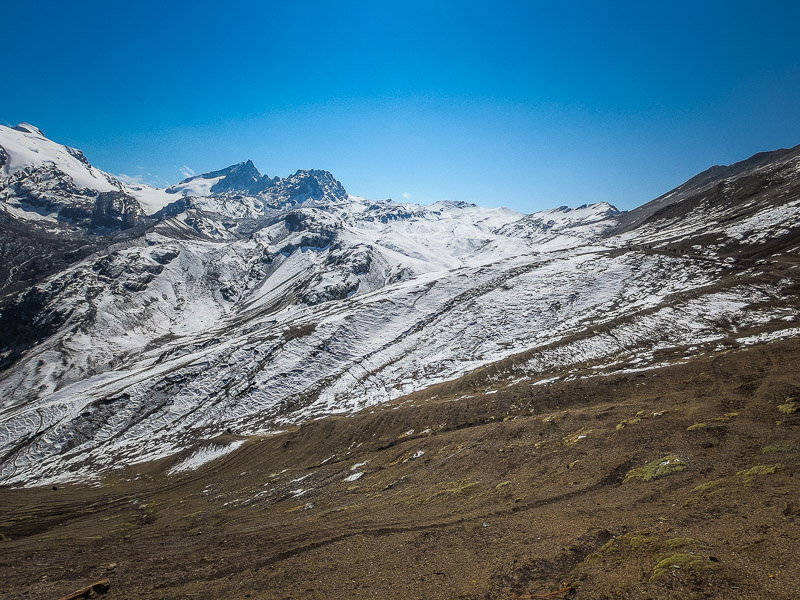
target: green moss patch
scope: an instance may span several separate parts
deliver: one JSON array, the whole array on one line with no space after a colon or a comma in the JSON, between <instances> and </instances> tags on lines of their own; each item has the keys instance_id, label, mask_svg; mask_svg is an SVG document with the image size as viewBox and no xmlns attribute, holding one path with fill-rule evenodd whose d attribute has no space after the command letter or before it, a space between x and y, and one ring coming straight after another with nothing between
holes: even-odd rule
<instances>
[{"instance_id":1,"label":"green moss patch","mask_svg":"<svg viewBox=\"0 0 800 600\"><path fill-rule=\"evenodd\" d=\"M634 417L622 421L616 425L616 429L620 430L624 428L629 425L635 424L639 422L646 417L646 411L643 410L636 413Z\"/></svg>"},{"instance_id":2,"label":"green moss patch","mask_svg":"<svg viewBox=\"0 0 800 600\"><path fill-rule=\"evenodd\" d=\"M573 445L586 438L587 438L590 433L592 433L592 430L584 428L582 428L574 433L563 438L564 444L569 445Z\"/></svg>"},{"instance_id":3,"label":"green moss patch","mask_svg":"<svg viewBox=\"0 0 800 600\"><path fill-rule=\"evenodd\" d=\"M702 557L700 553L709 550L708 544L694 538L686 537L678 537L667 539L657 533L647 530L642 530L623 534L608 541L597 551L587 556L584 562L588 565L594 565L602 563L617 564L621 561L628 562L640 562L645 571L655 560L659 561L654 571L659 570L657 578L663 575L661 571L668 572L673 569L677 570L687 564L693 565L699 568L709 566L703 561L712 562Z\"/></svg>"},{"instance_id":4,"label":"green moss patch","mask_svg":"<svg viewBox=\"0 0 800 600\"><path fill-rule=\"evenodd\" d=\"M775 474L782 465L780 464L776 464L772 465L757 465L750 468L739 471L736 475L749 479L756 476Z\"/></svg>"},{"instance_id":5,"label":"green moss patch","mask_svg":"<svg viewBox=\"0 0 800 600\"><path fill-rule=\"evenodd\" d=\"M778 406L778 410L782 413L787 414L792 414L797 413L799 409L797 401L791 401L785 403Z\"/></svg>"},{"instance_id":6,"label":"green moss patch","mask_svg":"<svg viewBox=\"0 0 800 600\"><path fill-rule=\"evenodd\" d=\"M628 419L622 421L616 425L616 429L619 430L623 429L627 426L630 425L635 424L641 421L641 418L635 417Z\"/></svg>"},{"instance_id":7,"label":"green moss patch","mask_svg":"<svg viewBox=\"0 0 800 600\"><path fill-rule=\"evenodd\" d=\"M703 493L710 491L715 488L722 484L723 479L717 479L701 484L697 486L693 489L694 492Z\"/></svg>"},{"instance_id":8,"label":"green moss patch","mask_svg":"<svg viewBox=\"0 0 800 600\"><path fill-rule=\"evenodd\" d=\"M626 475L623 483L637 479L646 482L668 475L682 471L687 468L687 464L681 458L676 455L669 455L660 459L653 461L642 467L630 470Z\"/></svg>"},{"instance_id":9,"label":"green moss patch","mask_svg":"<svg viewBox=\"0 0 800 600\"><path fill-rule=\"evenodd\" d=\"M602 546L599 551L589 555L584 561L588 563L595 563L603 560L605 556L617 553L622 553L632 550L640 550L645 548L656 549L661 546L662 538L647 531L634 532L627 533L611 539Z\"/></svg>"},{"instance_id":10,"label":"green moss patch","mask_svg":"<svg viewBox=\"0 0 800 600\"><path fill-rule=\"evenodd\" d=\"M763 455L764 454L791 452L795 450L795 446L788 444L776 444L763 447L761 451Z\"/></svg>"},{"instance_id":11,"label":"green moss patch","mask_svg":"<svg viewBox=\"0 0 800 600\"><path fill-rule=\"evenodd\" d=\"M628 426L641 422L643 419L647 419L651 417L658 417L662 416L667 411L662 411L649 413L645 410L641 410L636 413L632 418L625 419L616 425L616 430L621 430Z\"/></svg>"},{"instance_id":12,"label":"green moss patch","mask_svg":"<svg viewBox=\"0 0 800 600\"><path fill-rule=\"evenodd\" d=\"M699 422L687 427L687 431L694 431L704 429L716 424L724 423L735 417L736 417L740 414L737 412L727 412L723 416L711 418L703 422Z\"/></svg>"},{"instance_id":13,"label":"green moss patch","mask_svg":"<svg viewBox=\"0 0 800 600\"><path fill-rule=\"evenodd\" d=\"M704 557L689 553L677 553L659 561L653 570L650 582L658 581L668 577L672 572L679 571L700 572L718 569L721 566L716 562Z\"/></svg>"}]
</instances>

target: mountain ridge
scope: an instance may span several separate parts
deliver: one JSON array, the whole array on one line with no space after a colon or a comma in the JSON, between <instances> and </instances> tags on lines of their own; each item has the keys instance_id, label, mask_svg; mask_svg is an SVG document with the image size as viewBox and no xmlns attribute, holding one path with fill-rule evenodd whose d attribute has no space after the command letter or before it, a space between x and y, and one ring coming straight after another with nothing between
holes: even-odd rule
<instances>
[{"instance_id":1,"label":"mountain ridge","mask_svg":"<svg viewBox=\"0 0 800 600\"><path fill-rule=\"evenodd\" d=\"M713 184L685 186L686 195L653 211L630 227L625 215L606 203L527 214L455 202L424 206L352 197L328 171L300 170L253 195L235 189L264 179L248 161L184 180L188 186L202 181L208 195L172 194L159 211L137 216L131 227L81 227L25 208L8 182L13 177L46 208L73 200L97 207L106 192L70 187L67 174L56 177L67 187L43 185L36 169L18 169L0 182L3 217L15 225L2 232L17 247L3 287L0 328L8 332L0 342L0 482L9 485L85 478L123 465L173 453L225 431L256 436L332 414L348 414L464 377L536 382L573 377L576 370L600 373L654 369L688 347L695 353L721 352L759 335L794 336L791 318L797 310L793 276L769 277L750 255L778 266L796 247L800 215L798 155L791 152L758 157L750 167ZM57 146L46 146L69 170L91 168ZM113 194L137 200L122 182ZM230 186L210 191L234 172ZM52 257L40 265L39 248ZM74 244L70 260L61 248Z\"/></svg>"}]
</instances>

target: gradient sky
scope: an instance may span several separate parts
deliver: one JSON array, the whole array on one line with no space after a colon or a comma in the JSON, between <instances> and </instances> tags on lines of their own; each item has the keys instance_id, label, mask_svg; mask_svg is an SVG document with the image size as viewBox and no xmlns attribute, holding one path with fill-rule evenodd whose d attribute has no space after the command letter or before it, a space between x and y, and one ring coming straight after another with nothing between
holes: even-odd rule
<instances>
[{"instance_id":1,"label":"gradient sky","mask_svg":"<svg viewBox=\"0 0 800 600\"><path fill-rule=\"evenodd\" d=\"M0 96L0 120L7 123L32 122L54 140L82 149L92 163L104 170L163 185L179 182L187 167L198 174L251 158L263 173L285 176L301 168L329 169L353 195L427 203L450 198L529 212L554 206L608 201L626 210L646 202L713 164L728 164L760 151L800 144L800 52L797 48L800 2L502 2L385 1L181 2L12 2L3 7L4 71Z\"/></svg>"}]
</instances>

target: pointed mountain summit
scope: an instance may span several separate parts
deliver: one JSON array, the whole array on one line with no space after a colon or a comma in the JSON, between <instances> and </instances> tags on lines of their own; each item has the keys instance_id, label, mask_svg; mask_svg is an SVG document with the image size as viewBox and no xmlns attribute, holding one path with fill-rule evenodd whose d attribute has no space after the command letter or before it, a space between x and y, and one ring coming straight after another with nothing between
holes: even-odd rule
<instances>
[{"instance_id":1,"label":"pointed mountain summit","mask_svg":"<svg viewBox=\"0 0 800 600\"><path fill-rule=\"evenodd\" d=\"M309 201L342 201L347 199L348 195L341 183L328 171L320 170L299 170L287 178L263 176L250 159L243 162L218 170L190 177L167 189L167 193L198 197L234 194L256 195L264 193L275 198L282 204L287 202L297 204Z\"/></svg>"},{"instance_id":2,"label":"pointed mountain summit","mask_svg":"<svg viewBox=\"0 0 800 600\"><path fill-rule=\"evenodd\" d=\"M222 169L189 177L177 184L168 188L166 193L190 196L203 196L235 192L254 194L264 190L271 185L273 180L267 176L261 174L250 159Z\"/></svg>"},{"instance_id":3,"label":"pointed mountain summit","mask_svg":"<svg viewBox=\"0 0 800 600\"><path fill-rule=\"evenodd\" d=\"M250 159L246 161L227 168L225 177L216 183L211 189L211 193L222 193L230 191L234 191L254 193L260 191L265 187L264 184L272 181L269 177L263 176Z\"/></svg>"}]
</instances>

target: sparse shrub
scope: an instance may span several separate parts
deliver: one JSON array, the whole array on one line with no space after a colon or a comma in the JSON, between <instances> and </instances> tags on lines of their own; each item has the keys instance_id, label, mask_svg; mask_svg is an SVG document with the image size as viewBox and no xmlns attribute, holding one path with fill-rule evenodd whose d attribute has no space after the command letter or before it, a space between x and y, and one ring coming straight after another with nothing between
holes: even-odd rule
<instances>
[{"instance_id":1,"label":"sparse shrub","mask_svg":"<svg viewBox=\"0 0 800 600\"><path fill-rule=\"evenodd\" d=\"M623 484L633 479L638 479L642 481L647 482L660 477L682 471L687 468L687 464L681 458L676 455L669 455L660 459L653 461L642 467L630 470L626 475Z\"/></svg>"},{"instance_id":2,"label":"sparse shrub","mask_svg":"<svg viewBox=\"0 0 800 600\"><path fill-rule=\"evenodd\" d=\"M783 465L779 464L772 465L758 465L737 472L737 476L741 476L749 479L755 476L774 474Z\"/></svg>"},{"instance_id":3,"label":"sparse shrub","mask_svg":"<svg viewBox=\"0 0 800 600\"><path fill-rule=\"evenodd\" d=\"M761 451L763 455L764 454L791 452L795 450L795 446L788 444L777 444L763 447Z\"/></svg>"}]
</instances>

